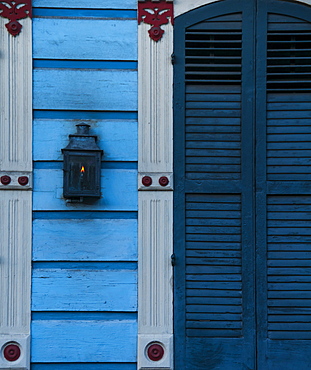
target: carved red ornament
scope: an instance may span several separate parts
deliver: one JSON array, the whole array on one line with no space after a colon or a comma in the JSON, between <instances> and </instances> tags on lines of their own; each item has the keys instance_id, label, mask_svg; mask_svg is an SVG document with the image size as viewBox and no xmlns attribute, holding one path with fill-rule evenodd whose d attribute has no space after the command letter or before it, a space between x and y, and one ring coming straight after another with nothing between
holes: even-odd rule
<instances>
[{"instance_id":1,"label":"carved red ornament","mask_svg":"<svg viewBox=\"0 0 311 370\"><path fill-rule=\"evenodd\" d=\"M162 37L165 31L160 27L163 25L169 23L169 16L171 20L172 25L174 21L173 8L173 3L165 0L161 0L156 2L152 2L151 0L146 0L148 1L138 3L138 23L143 22L152 26L149 32L149 36L155 41L159 41Z\"/></svg>"},{"instance_id":2,"label":"carved red ornament","mask_svg":"<svg viewBox=\"0 0 311 370\"><path fill-rule=\"evenodd\" d=\"M9 19L10 22L5 25L9 33L14 36L18 35L22 29L22 25L17 21L28 17L32 18L32 5L31 0L17 0L13 1L9 0L0 0L0 16Z\"/></svg>"}]
</instances>

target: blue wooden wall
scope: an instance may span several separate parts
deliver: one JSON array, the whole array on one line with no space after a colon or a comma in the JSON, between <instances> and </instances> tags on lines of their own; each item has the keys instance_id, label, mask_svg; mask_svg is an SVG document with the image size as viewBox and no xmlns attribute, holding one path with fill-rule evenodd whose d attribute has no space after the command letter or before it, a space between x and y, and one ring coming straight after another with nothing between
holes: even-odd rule
<instances>
[{"instance_id":1,"label":"blue wooden wall","mask_svg":"<svg viewBox=\"0 0 311 370\"><path fill-rule=\"evenodd\" d=\"M34 68L33 78L34 134L33 261L32 302L32 370L67 370L136 369L137 296L137 39L136 0L33 0L33 46ZM105 152L102 164L102 199L92 204L68 204L62 197L62 158L61 149L67 145L68 135L76 131L75 124L87 121L91 126L91 132L98 135L99 145Z\"/></svg>"}]
</instances>

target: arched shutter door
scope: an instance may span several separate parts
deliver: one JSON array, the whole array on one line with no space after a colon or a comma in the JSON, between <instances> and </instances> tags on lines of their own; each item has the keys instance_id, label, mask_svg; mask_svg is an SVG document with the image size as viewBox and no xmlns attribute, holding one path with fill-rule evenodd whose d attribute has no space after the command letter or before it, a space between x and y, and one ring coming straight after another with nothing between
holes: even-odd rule
<instances>
[{"instance_id":1,"label":"arched shutter door","mask_svg":"<svg viewBox=\"0 0 311 370\"><path fill-rule=\"evenodd\" d=\"M311 345L311 243L311 198L310 194L311 130L310 102L311 98L311 11L309 7L287 2L259 0L255 1L232 1L212 4L195 10L176 19L176 40L174 149L175 155L175 251L176 257L175 280L175 299L176 367L183 369L279 369L308 368Z\"/></svg>"},{"instance_id":2,"label":"arched shutter door","mask_svg":"<svg viewBox=\"0 0 311 370\"><path fill-rule=\"evenodd\" d=\"M265 43L266 53L266 65L261 68L266 71L266 77L261 76L260 66L257 70L257 82L256 87L258 91L257 112L266 104L265 120L262 112L256 121L258 146L256 158L257 218L256 222L257 238L257 295L258 369L292 369L296 367L306 370L310 365L311 335L311 194L310 190L311 170L311 61L310 57L311 45L311 8L293 3L267 2L266 14L262 9L257 22L257 37L259 48ZM264 40L260 40L260 22L267 24L267 34ZM265 95L259 91L265 86Z\"/></svg>"},{"instance_id":3,"label":"arched shutter door","mask_svg":"<svg viewBox=\"0 0 311 370\"><path fill-rule=\"evenodd\" d=\"M249 276L252 282L254 278L254 259L252 247L255 243L254 226L252 213L254 196L251 189L253 180L252 142L254 93L251 89L250 80L243 79L243 74L250 75L246 68L253 65L254 43L248 41L246 29L252 26L253 15L252 8L243 1L230 1L225 8L220 4L208 7L204 18L204 8L197 11L184 29L184 49L180 42L176 42L175 95L175 183L177 187L175 197L175 229L176 267L175 271L176 301L183 305L184 318L177 302L175 311L176 335L176 368L198 369L219 368L241 369L243 365L253 368L253 358L248 355L254 351L255 341L254 287L243 287L243 276ZM180 347L185 348L186 356L185 362L177 356ZM178 33L179 22L176 18L176 38ZM250 187L243 187L244 182L249 183Z\"/></svg>"}]
</instances>

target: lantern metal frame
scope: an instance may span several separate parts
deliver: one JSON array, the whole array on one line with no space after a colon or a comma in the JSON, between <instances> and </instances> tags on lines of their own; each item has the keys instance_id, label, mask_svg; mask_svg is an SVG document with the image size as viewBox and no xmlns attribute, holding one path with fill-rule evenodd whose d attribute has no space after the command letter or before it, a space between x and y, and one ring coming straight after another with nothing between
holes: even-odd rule
<instances>
[{"instance_id":1,"label":"lantern metal frame","mask_svg":"<svg viewBox=\"0 0 311 370\"><path fill-rule=\"evenodd\" d=\"M83 123L76 125L78 133L69 135L69 144L61 150L64 156L63 167L64 174L63 177L63 197L70 201L77 202L83 202L84 198L91 199L101 198L101 162L103 151L97 146L97 136L89 134L90 125Z\"/></svg>"}]
</instances>

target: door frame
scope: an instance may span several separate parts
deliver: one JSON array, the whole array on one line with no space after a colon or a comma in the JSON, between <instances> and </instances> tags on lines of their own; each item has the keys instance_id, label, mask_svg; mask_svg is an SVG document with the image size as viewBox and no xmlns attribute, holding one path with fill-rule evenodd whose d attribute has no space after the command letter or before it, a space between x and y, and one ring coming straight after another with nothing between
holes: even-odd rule
<instances>
[{"instance_id":1,"label":"door frame","mask_svg":"<svg viewBox=\"0 0 311 370\"><path fill-rule=\"evenodd\" d=\"M146 359L145 346L151 341L161 341L166 345L165 366L170 369L174 369L173 326L173 291L171 257L173 253L173 240L172 229L167 229L165 225L173 225L173 205L171 192L166 192L167 198L158 191L154 192L146 192L139 190L139 218L138 241L139 245L138 306L139 323L138 334L138 367L160 368L165 365L161 361L152 363ZM139 168L138 185L141 189L141 181L143 176L148 173L154 175L156 180L162 174L172 176L173 170L173 67L171 61L174 46L173 27L171 23L161 26L165 32L161 40L156 42L150 40L148 32L150 27L144 23L140 23L138 27L138 42L139 46L138 61L139 87L139 117L138 121L139 133ZM173 0L175 18L189 11L211 3L216 3L224 0ZM163 310L166 314L165 323L162 321L155 326L153 323L157 316L155 312L150 312L150 307L162 305ZM157 160L151 160L151 146L165 155L167 159L164 166ZM156 204L166 204L166 219L157 210ZM292 0L293 3L311 4L311 0ZM160 260L153 260L152 255L158 251L162 256ZM161 285L155 285L154 280L160 273L161 279ZM159 121L155 116L155 112L164 112ZM179 356L180 349L175 348L176 356ZM156 238L165 234L164 239ZM137 0L141 3L145 0ZM151 167L151 173L148 172Z\"/></svg>"}]
</instances>

